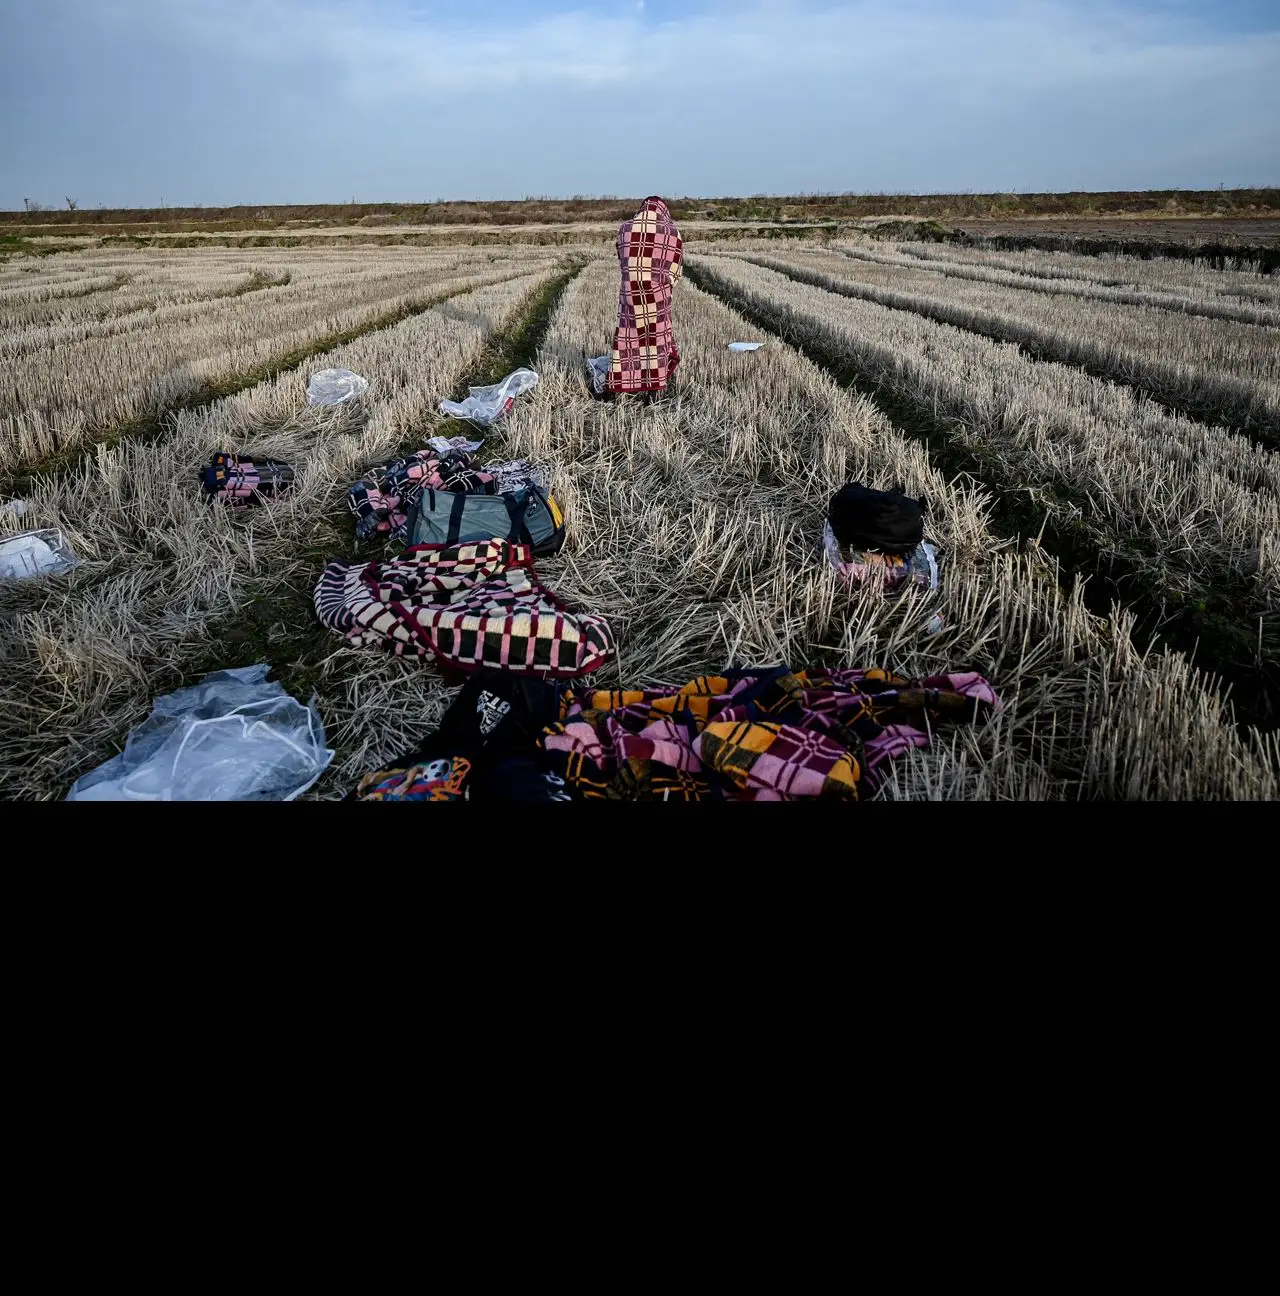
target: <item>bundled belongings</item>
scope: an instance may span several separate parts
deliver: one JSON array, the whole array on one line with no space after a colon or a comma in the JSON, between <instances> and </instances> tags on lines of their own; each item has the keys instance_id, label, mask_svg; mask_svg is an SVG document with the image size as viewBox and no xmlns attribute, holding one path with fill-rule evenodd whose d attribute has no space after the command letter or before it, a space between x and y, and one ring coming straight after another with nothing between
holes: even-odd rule
<instances>
[{"instance_id":1,"label":"bundled belongings","mask_svg":"<svg viewBox=\"0 0 1280 1296\"><path fill-rule=\"evenodd\" d=\"M523 368L513 372L496 385L470 388L468 397L462 402L442 401L439 406L441 413L488 428L511 408L516 397L536 386L540 377L533 371Z\"/></svg>"},{"instance_id":2,"label":"bundled belongings","mask_svg":"<svg viewBox=\"0 0 1280 1296\"><path fill-rule=\"evenodd\" d=\"M514 674L551 678L573 678L598 669L615 650L611 630L604 618L571 610L540 584L533 569L531 547L496 539L453 545L419 545L392 561L361 564L330 563L315 590L315 606L320 621L356 646L380 646L398 655L435 658L444 666L470 673L487 666Z\"/></svg>"},{"instance_id":3,"label":"bundled belongings","mask_svg":"<svg viewBox=\"0 0 1280 1296\"><path fill-rule=\"evenodd\" d=\"M792 670L780 667L696 679L679 690L579 693L564 691L561 720L541 740L554 768L574 795L585 799L775 801L815 798L855 801L875 789L876 767L912 748L925 748L939 723L980 721L1000 709L999 700L986 680L975 674L946 675L913 681L879 670Z\"/></svg>"},{"instance_id":4,"label":"bundled belongings","mask_svg":"<svg viewBox=\"0 0 1280 1296\"><path fill-rule=\"evenodd\" d=\"M440 727L415 751L364 777L352 797L369 801L420 801L487 800L517 803L570 802L563 780L548 767L546 756L537 745L542 732L559 720L561 685L538 679L516 677L485 669L469 679L443 717Z\"/></svg>"},{"instance_id":5,"label":"bundled belongings","mask_svg":"<svg viewBox=\"0 0 1280 1296\"><path fill-rule=\"evenodd\" d=\"M314 705L303 707L278 682L266 682L269 665L260 665L210 673L199 684L159 697L146 721L129 734L124 751L77 781L66 798L71 801L286 801L295 799L315 783L331 762L334 753L325 746L324 728Z\"/></svg>"},{"instance_id":6,"label":"bundled belongings","mask_svg":"<svg viewBox=\"0 0 1280 1296\"><path fill-rule=\"evenodd\" d=\"M881 493L854 482L842 488L832 497L824 530L824 549L831 564L849 583L861 583L874 579L881 581L887 593L900 590L911 584L936 591L938 584L938 568L935 547L923 541L925 502L908 498L900 489Z\"/></svg>"},{"instance_id":7,"label":"bundled belongings","mask_svg":"<svg viewBox=\"0 0 1280 1296\"><path fill-rule=\"evenodd\" d=\"M268 459L253 460L228 452L219 452L212 456L210 466L201 470L201 485L209 504L217 501L233 509L241 509L262 503L288 491L294 483L294 471L289 464Z\"/></svg>"},{"instance_id":8,"label":"bundled belongings","mask_svg":"<svg viewBox=\"0 0 1280 1296\"><path fill-rule=\"evenodd\" d=\"M939 575L936 551L930 543L922 542L907 556L870 550L861 550L839 546L829 520L824 527L824 548L829 562L844 579L854 585L877 579L883 581L886 592L900 591L909 584L932 590L938 589Z\"/></svg>"}]
</instances>

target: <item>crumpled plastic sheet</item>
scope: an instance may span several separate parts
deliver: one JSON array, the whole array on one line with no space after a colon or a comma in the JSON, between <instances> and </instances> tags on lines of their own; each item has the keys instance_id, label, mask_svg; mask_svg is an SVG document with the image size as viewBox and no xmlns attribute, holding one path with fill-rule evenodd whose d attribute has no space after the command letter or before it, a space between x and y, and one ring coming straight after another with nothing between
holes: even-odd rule
<instances>
[{"instance_id":1,"label":"crumpled plastic sheet","mask_svg":"<svg viewBox=\"0 0 1280 1296\"><path fill-rule=\"evenodd\" d=\"M369 381L347 369L338 368L319 371L312 376L307 389L308 404L312 406L332 406L359 398L369 389Z\"/></svg>"},{"instance_id":2,"label":"crumpled plastic sheet","mask_svg":"<svg viewBox=\"0 0 1280 1296\"><path fill-rule=\"evenodd\" d=\"M269 665L259 665L210 673L199 684L158 697L147 720L130 733L124 751L77 781L67 795L69 801L290 801L309 789L331 763L334 753L325 747L324 727L314 705L304 706L286 692L279 682L266 682Z\"/></svg>"},{"instance_id":3,"label":"crumpled plastic sheet","mask_svg":"<svg viewBox=\"0 0 1280 1296\"><path fill-rule=\"evenodd\" d=\"M0 500L0 513L9 513L19 518L24 516L26 511L26 501L20 498L11 498L13 499Z\"/></svg>"},{"instance_id":4,"label":"crumpled plastic sheet","mask_svg":"<svg viewBox=\"0 0 1280 1296\"><path fill-rule=\"evenodd\" d=\"M441 454L447 454L452 451L459 450L468 454L472 454L480 450L483 445L483 441L470 441L463 437L447 438L437 436L428 439L427 445Z\"/></svg>"},{"instance_id":5,"label":"crumpled plastic sheet","mask_svg":"<svg viewBox=\"0 0 1280 1296\"><path fill-rule=\"evenodd\" d=\"M7 537L0 536L0 579L25 579L63 572L77 565L78 561L59 529L44 529Z\"/></svg>"},{"instance_id":6,"label":"crumpled plastic sheet","mask_svg":"<svg viewBox=\"0 0 1280 1296\"><path fill-rule=\"evenodd\" d=\"M485 427L490 426L512 407L516 397L536 386L540 378L534 371L521 368L506 376L500 383L490 386L469 389L469 396L462 402L442 401L439 406L441 413Z\"/></svg>"}]
</instances>

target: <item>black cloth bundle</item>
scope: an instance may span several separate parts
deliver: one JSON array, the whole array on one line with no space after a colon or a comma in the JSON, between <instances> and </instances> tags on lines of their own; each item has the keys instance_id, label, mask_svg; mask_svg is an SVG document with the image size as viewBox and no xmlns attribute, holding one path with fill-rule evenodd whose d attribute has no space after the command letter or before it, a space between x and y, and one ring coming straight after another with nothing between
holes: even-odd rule
<instances>
[{"instance_id":1,"label":"black cloth bundle","mask_svg":"<svg viewBox=\"0 0 1280 1296\"><path fill-rule=\"evenodd\" d=\"M900 489L885 492L873 490L859 483L851 483L841 488L831 499L828 515L832 531L841 546L863 550L877 550L904 555L912 553L923 540L925 501L909 499Z\"/></svg>"}]
</instances>

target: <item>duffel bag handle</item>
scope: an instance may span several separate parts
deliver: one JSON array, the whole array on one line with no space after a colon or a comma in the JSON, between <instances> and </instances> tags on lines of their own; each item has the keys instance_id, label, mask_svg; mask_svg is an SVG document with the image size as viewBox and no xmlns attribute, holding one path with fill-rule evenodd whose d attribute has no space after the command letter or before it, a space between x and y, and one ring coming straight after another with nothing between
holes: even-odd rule
<instances>
[{"instance_id":1,"label":"duffel bag handle","mask_svg":"<svg viewBox=\"0 0 1280 1296\"><path fill-rule=\"evenodd\" d=\"M509 492L502 495L510 518L511 526L507 538L512 543L520 543L532 546L532 536L525 521L525 517L530 501L527 491L520 499L514 494Z\"/></svg>"}]
</instances>

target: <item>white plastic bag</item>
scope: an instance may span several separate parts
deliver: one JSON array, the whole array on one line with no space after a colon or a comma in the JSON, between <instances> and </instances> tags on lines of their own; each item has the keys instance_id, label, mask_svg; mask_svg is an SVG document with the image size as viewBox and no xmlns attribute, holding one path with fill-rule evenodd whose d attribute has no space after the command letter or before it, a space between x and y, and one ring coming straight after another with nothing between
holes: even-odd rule
<instances>
[{"instance_id":1,"label":"white plastic bag","mask_svg":"<svg viewBox=\"0 0 1280 1296\"><path fill-rule=\"evenodd\" d=\"M11 499L0 501L0 513L7 512L19 518L24 517L26 510L26 502L20 498Z\"/></svg>"},{"instance_id":2,"label":"white plastic bag","mask_svg":"<svg viewBox=\"0 0 1280 1296\"><path fill-rule=\"evenodd\" d=\"M592 389L597 396L604 393L612 359L612 354L608 354L587 359L587 366Z\"/></svg>"},{"instance_id":3,"label":"white plastic bag","mask_svg":"<svg viewBox=\"0 0 1280 1296\"><path fill-rule=\"evenodd\" d=\"M360 397L369 389L368 380L348 370L339 368L319 371L313 375L308 386L308 403L312 406L332 406Z\"/></svg>"},{"instance_id":4,"label":"white plastic bag","mask_svg":"<svg viewBox=\"0 0 1280 1296\"><path fill-rule=\"evenodd\" d=\"M759 349L765 344L758 342L734 342L727 345L729 350L736 352L751 352Z\"/></svg>"},{"instance_id":5,"label":"white plastic bag","mask_svg":"<svg viewBox=\"0 0 1280 1296\"><path fill-rule=\"evenodd\" d=\"M495 385L469 389L470 393L467 399L461 403L444 400L439 404L441 413L488 428L513 405L515 397L535 387L539 380L537 373L527 369L518 369Z\"/></svg>"},{"instance_id":6,"label":"white plastic bag","mask_svg":"<svg viewBox=\"0 0 1280 1296\"><path fill-rule=\"evenodd\" d=\"M277 682L267 683L268 664L214 672L195 685L158 698L148 719L129 734L124 751L77 781L68 794L68 801L289 801L311 788L330 763L334 753L326 748L323 725L314 706L303 707Z\"/></svg>"},{"instance_id":7,"label":"white plastic bag","mask_svg":"<svg viewBox=\"0 0 1280 1296\"><path fill-rule=\"evenodd\" d=\"M61 531L49 529L24 533L8 538L0 538L0 579L25 579L48 574L57 574L77 565L78 561L66 542Z\"/></svg>"}]
</instances>

